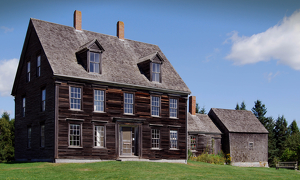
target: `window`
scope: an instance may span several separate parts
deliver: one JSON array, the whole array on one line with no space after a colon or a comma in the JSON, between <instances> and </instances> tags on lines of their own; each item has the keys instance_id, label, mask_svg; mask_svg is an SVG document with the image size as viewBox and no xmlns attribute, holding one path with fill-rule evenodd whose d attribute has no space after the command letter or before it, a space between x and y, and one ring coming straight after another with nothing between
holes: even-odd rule
<instances>
[{"instance_id":1,"label":"window","mask_svg":"<svg viewBox=\"0 0 300 180\"><path fill-rule=\"evenodd\" d=\"M71 87L70 90L71 90L70 97L70 107L71 109L80 110L81 108L81 88L77 87Z\"/></svg>"},{"instance_id":2,"label":"window","mask_svg":"<svg viewBox=\"0 0 300 180\"><path fill-rule=\"evenodd\" d=\"M81 146L81 125L75 124L70 124L69 127L70 125L69 130L69 145L72 146Z\"/></svg>"},{"instance_id":3,"label":"window","mask_svg":"<svg viewBox=\"0 0 300 180\"><path fill-rule=\"evenodd\" d=\"M38 55L37 58L37 70L36 68L37 77L40 77L41 71L41 55Z\"/></svg>"},{"instance_id":4,"label":"window","mask_svg":"<svg viewBox=\"0 0 300 180\"><path fill-rule=\"evenodd\" d=\"M40 127L40 134L41 132L40 136L41 134L40 141L41 139L40 145L41 147L45 147L45 130L44 132L45 128L45 126L43 123Z\"/></svg>"},{"instance_id":5,"label":"window","mask_svg":"<svg viewBox=\"0 0 300 180\"><path fill-rule=\"evenodd\" d=\"M28 135L27 133L28 136L26 137L28 137L27 142L27 147L30 148L31 148L31 127L28 127L27 130Z\"/></svg>"},{"instance_id":6,"label":"window","mask_svg":"<svg viewBox=\"0 0 300 180\"><path fill-rule=\"evenodd\" d=\"M30 62L31 61L27 62L27 74L26 79L27 77L27 82L30 82Z\"/></svg>"},{"instance_id":7,"label":"window","mask_svg":"<svg viewBox=\"0 0 300 180\"><path fill-rule=\"evenodd\" d=\"M46 103L46 89L42 89L42 111L45 111Z\"/></svg>"},{"instance_id":8,"label":"window","mask_svg":"<svg viewBox=\"0 0 300 180\"><path fill-rule=\"evenodd\" d=\"M90 55L89 70L91 72L100 73L100 55L99 53L91 52L90 51Z\"/></svg>"},{"instance_id":9,"label":"window","mask_svg":"<svg viewBox=\"0 0 300 180\"><path fill-rule=\"evenodd\" d=\"M133 114L133 94L131 93L124 93L124 113L127 114Z\"/></svg>"},{"instance_id":10,"label":"window","mask_svg":"<svg viewBox=\"0 0 300 180\"><path fill-rule=\"evenodd\" d=\"M152 81L159 82L160 82L160 64L156 63L152 63Z\"/></svg>"},{"instance_id":11,"label":"window","mask_svg":"<svg viewBox=\"0 0 300 180\"><path fill-rule=\"evenodd\" d=\"M175 118L177 118L177 99L170 99L170 117Z\"/></svg>"},{"instance_id":12,"label":"window","mask_svg":"<svg viewBox=\"0 0 300 180\"><path fill-rule=\"evenodd\" d=\"M26 99L27 98L23 97L22 102L22 114L24 118L25 116L25 111L26 103Z\"/></svg>"},{"instance_id":13,"label":"window","mask_svg":"<svg viewBox=\"0 0 300 180\"><path fill-rule=\"evenodd\" d=\"M105 134L104 130L104 126L95 126L94 133L95 131L94 138L94 146L97 147L104 147L104 134Z\"/></svg>"},{"instance_id":14,"label":"window","mask_svg":"<svg viewBox=\"0 0 300 180\"><path fill-rule=\"evenodd\" d=\"M156 96L151 96L151 115L154 116L159 116L160 114L160 97Z\"/></svg>"},{"instance_id":15,"label":"window","mask_svg":"<svg viewBox=\"0 0 300 180\"><path fill-rule=\"evenodd\" d=\"M104 91L102 90L94 90L94 111L100 112L104 112Z\"/></svg>"},{"instance_id":16,"label":"window","mask_svg":"<svg viewBox=\"0 0 300 180\"><path fill-rule=\"evenodd\" d=\"M196 136L192 135L190 137L190 150L196 150Z\"/></svg>"},{"instance_id":17,"label":"window","mask_svg":"<svg viewBox=\"0 0 300 180\"><path fill-rule=\"evenodd\" d=\"M249 142L249 150L253 150L254 146L254 143L253 142Z\"/></svg>"},{"instance_id":18,"label":"window","mask_svg":"<svg viewBox=\"0 0 300 180\"><path fill-rule=\"evenodd\" d=\"M173 149L178 149L177 142L178 140L177 131L173 130L170 130L170 148Z\"/></svg>"},{"instance_id":19,"label":"window","mask_svg":"<svg viewBox=\"0 0 300 180\"><path fill-rule=\"evenodd\" d=\"M152 129L152 148L160 148L160 130L156 129Z\"/></svg>"}]
</instances>

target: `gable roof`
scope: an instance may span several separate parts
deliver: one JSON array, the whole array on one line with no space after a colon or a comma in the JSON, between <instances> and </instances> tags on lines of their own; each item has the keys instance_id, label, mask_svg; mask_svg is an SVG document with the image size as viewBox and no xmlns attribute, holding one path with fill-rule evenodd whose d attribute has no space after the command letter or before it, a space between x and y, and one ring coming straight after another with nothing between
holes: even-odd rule
<instances>
[{"instance_id":1,"label":"gable roof","mask_svg":"<svg viewBox=\"0 0 300 180\"><path fill-rule=\"evenodd\" d=\"M196 113L196 115L191 115L191 113L188 113L188 132L191 133L191 132L198 133L206 133L221 134L221 132L216 126L213 122L208 115L204 114L200 114Z\"/></svg>"},{"instance_id":2,"label":"gable roof","mask_svg":"<svg viewBox=\"0 0 300 180\"><path fill-rule=\"evenodd\" d=\"M269 133L266 129L251 111L243 110L232 110L226 109L212 108L209 113L209 116L213 116L214 113L217 116L218 120L226 127L229 132L234 132L255 133ZM216 119L212 118L213 122L214 121Z\"/></svg>"},{"instance_id":3,"label":"gable roof","mask_svg":"<svg viewBox=\"0 0 300 180\"><path fill-rule=\"evenodd\" d=\"M126 39L121 40L117 37L84 30L80 31L72 27L57 24L35 19L31 19L30 21L33 25L33 27L36 32L53 72L53 76L82 79L107 83L112 83L143 88L171 91L184 94L191 94L189 89L176 71L157 45L154 45ZM77 61L76 56L76 52L96 41L96 39L104 50L105 50L102 55L102 74L90 73L85 70ZM162 73L162 83L152 82L147 79L140 71L137 65L141 58L152 55L158 51L164 62L161 69Z\"/></svg>"}]
</instances>

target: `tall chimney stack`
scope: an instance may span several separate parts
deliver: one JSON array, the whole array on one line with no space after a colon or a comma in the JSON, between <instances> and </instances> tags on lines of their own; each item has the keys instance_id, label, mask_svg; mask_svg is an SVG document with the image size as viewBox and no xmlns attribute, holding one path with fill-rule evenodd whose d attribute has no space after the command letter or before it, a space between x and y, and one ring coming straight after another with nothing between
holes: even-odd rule
<instances>
[{"instance_id":1,"label":"tall chimney stack","mask_svg":"<svg viewBox=\"0 0 300 180\"><path fill-rule=\"evenodd\" d=\"M124 23L122 21L118 21L117 24L117 37L120 39L124 40Z\"/></svg>"},{"instance_id":2,"label":"tall chimney stack","mask_svg":"<svg viewBox=\"0 0 300 180\"><path fill-rule=\"evenodd\" d=\"M74 13L74 28L77 30L82 30L82 16L81 11L75 10Z\"/></svg>"},{"instance_id":3,"label":"tall chimney stack","mask_svg":"<svg viewBox=\"0 0 300 180\"><path fill-rule=\"evenodd\" d=\"M196 113L196 96L190 96L189 99L189 112L193 115L197 114Z\"/></svg>"}]
</instances>

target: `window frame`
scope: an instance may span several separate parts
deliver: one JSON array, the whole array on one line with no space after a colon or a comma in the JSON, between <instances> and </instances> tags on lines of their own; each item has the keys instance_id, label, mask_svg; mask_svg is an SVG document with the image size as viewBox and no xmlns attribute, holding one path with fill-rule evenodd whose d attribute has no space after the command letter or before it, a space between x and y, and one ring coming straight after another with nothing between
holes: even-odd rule
<instances>
[{"instance_id":1,"label":"window frame","mask_svg":"<svg viewBox=\"0 0 300 180\"><path fill-rule=\"evenodd\" d=\"M197 136L195 135L189 135L189 143L188 141L189 145L189 149L192 151L197 151ZM196 137L194 139L194 143L192 143L192 137ZM196 148L192 149L192 144L196 145L194 147Z\"/></svg>"},{"instance_id":2,"label":"window frame","mask_svg":"<svg viewBox=\"0 0 300 180\"><path fill-rule=\"evenodd\" d=\"M27 148L29 149L33 148L31 147L32 141L32 128L29 124L29 126L27 126Z\"/></svg>"},{"instance_id":3,"label":"window frame","mask_svg":"<svg viewBox=\"0 0 300 180\"><path fill-rule=\"evenodd\" d=\"M29 61L27 61L26 66L26 82L30 82L31 80L31 62Z\"/></svg>"},{"instance_id":4,"label":"window frame","mask_svg":"<svg viewBox=\"0 0 300 180\"><path fill-rule=\"evenodd\" d=\"M170 97L169 98L169 117L174 119L178 119L178 115L179 109L178 111L179 108L178 106L179 102L178 104L179 100L178 98ZM176 100L176 108L171 108L171 100ZM176 117L171 116L171 109L176 109Z\"/></svg>"},{"instance_id":5,"label":"window frame","mask_svg":"<svg viewBox=\"0 0 300 180\"><path fill-rule=\"evenodd\" d=\"M83 107L82 108L83 104L83 99L82 94L83 96L82 87L78 86L76 86L70 85L69 88L69 109L75 111L82 111ZM72 97L71 96L71 92L72 88L79 88L80 90L80 109L71 108L71 101Z\"/></svg>"},{"instance_id":6,"label":"window frame","mask_svg":"<svg viewBox=\"0 0 300 180\"><path fill-rule=\"evenodd\" d=\"M93 123L93 147L96 148L106 148L106 125L101 124L97 124ZM96 139L95 141L96 137L96 133L95 135L96 131L96 127L103 127L103 146L99 145L101 146L96 146Z\"/></svg>"},{"instance_id":7,"label":"window frame","mask_svg":"<svg viewBox=\"0 0 300 180\"><path fill-rule=\"evenodd\" d=\"M176 130L170 129L169 132L170 144L169 148L170 146L170 150L178 150L179 149L178 146L178 130ZM171 134L172 136L172 130L174 134L174 132L176 132L176 136L175 143L176 141L175 147L173 146L172 139L173 141L175 140L173 140Z\"/></svg>"},{"instance_id":8,"label":"window frame","mask_svg":"<svg viewBox=\"0 0 300 180\"><path fill-rule=\"evenodd\" d=\"M26 107L26 98L24 95L22 98L22 117L25 117Z\"/></svg>"},{"instance_id":9,"label":"window frame","mask_svg":"<svg viewBox=\"0 0 300 180\"><path fill-rule=\"evenodd\" d=\"M160 77L162 77L161 73L162 74L161 72L162 67L162 63L158 62L151 62L150 65L150 76L151 82L155 82L160 83L162 82L162 78ZM158 72L154 72L153 69L154 64L158 64L159 66L159 70L161 71ZM158 78L160 79L158 81L154 81L153 78L153 73L155 73L159 74Z\"/></svg>"},{"instance_id":10,"label":"window frame","mask_svg":"<svg viewBox=\"0 0 300 180\"><path fill-rule=\"evenodd\" d=\"M41 76L41 54L38 54L36 58L36 76L39 77Z\"/></svg>"},{"instance_id":11,"label":"window frame","mask_svg":"<svg viewBox=\"0 0 300 180\"><path fill-rule=\"evenodd\" d=\"M248 142L249 151L250 150L254 150L254 142Z\"/></svg>"},{"instance_id":12,"label":"window frame","mask_svg":"<svg viewBox=\"0 0 300 180\"><path fill-rule=\"evenodd\" d=\"M46 87L43 87L41 90L41 111L44 112L45 112L46 108L46 98L47 100L46 96L47 94ZM45 92L45 96L43 96L43 92Z\"/></svg>"},{"instance_id":13,"label":"window frame","mask_svg":"<svg viewBox=\"0 0 300 180\"><path fill-rule=\"evenodd\" d=\"M161 145L161 136L160 129L156 128L151 128L151 149L160 149ZM158 130L158 138L156 137L157 138L153 138L153 130L157 132ZM157 140L156 139L159 141L155 144L158 144L158 147L153 147L153 140Z\"/></svg>"},{"instance_id":14,"label":"window frame","mask_svg":"<svg viewBox=\"0 0 300 180\"><path fill-rule=\"evenodd\" d=\"M82 145L82 123L74 122L69 122L68 125L68 148L80 148L84 147ZM79 136L80 140L79 138L79 146L75 145L71 145L71 135L70 133L71 129L71 125L74 125L79 126L80 133Z\"/></svg>"},{"instance_id":15,"label":"window frame","mask_svg":"<svg viewBox=\"0 0 300 180\"><path fill-rule=\"evenodd\" d=\"M102 53L103 52L94 50L90 50L88 51L87 52L87 62L88 72L91 73L102 74ZM95 53L99 54L99 63L96 64L99 64L99 72L91 72L90 66L91 60L90 55L91 57L91 53Z\"/></svg>"},{"instance_id":16,"label":"window frame","mask_svg":"<svg viewBox=\"0 0 300 180\"><path fill-rule=\"evenodd\" d=\"M123 113L127 115L134 115L135 113L135 93L131 92L124 92L123 95ZM130 103L125 103L125 98L126 100L125 94L132 94L132 113L126 113L125 110L125 104L129 104Z\"/></svg>"},{"instance_id":17,"label":"window frame","mask_svg":"<svg viewBox=\"0 0 300 180\"><path fill-rule=\"evenodd\" d=\"M106 100L106 90L95 88L93 90L93 112L102 113L106 112L106 108L105 110L106 106L106 102L105 104ZM96 111L95 108L95 94L96 96L95 91L103 91L103 111Z\"/></svg>"},{"instance_id":18,"label":"window frame","mask_svg":"<svg viewBox=\"0 0 300 180\"><path fill-rule=\"evenodd\" d=\"M150 106L151 106L150 110L151 112L150 113L152 117L160 117L161 113L161 96L155 95L151 95L150 98ZM159 107L158 111L158 115L154 115L152 114L153 104L152 106L153 99L152 98L154 97L158 97L159 99L159 104L158 109ZM155 107L157 107L156 105Z\"/></svg>"},{"instance_id":19,"label":"window frame","mask_svg":"<svg viewBox=\"0 0 300 180\"><path fill-rule=\"evenodd\" d=\"M41 148L45 148L45 123L41 123L40 126L40 146Z\"/></svg>"}]
</instances>

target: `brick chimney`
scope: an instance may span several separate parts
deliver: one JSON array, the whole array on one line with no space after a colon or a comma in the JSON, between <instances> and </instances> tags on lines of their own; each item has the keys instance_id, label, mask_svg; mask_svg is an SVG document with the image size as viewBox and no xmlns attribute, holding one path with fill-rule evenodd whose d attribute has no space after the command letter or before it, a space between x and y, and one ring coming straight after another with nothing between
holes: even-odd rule
<instances>
[{"instance_id":1,"label":"brick chimney","mask_svg":"<svg viewBox=\"0 0 300 180\"><path fill-rule=\"evenodd\" d=\"M82 30L82 16L81 11L75 10L74 13L74 28L77 30Z\"/></svg>"},{"instance_id":2,"label":"brick chimney","mask_svg":"<svg viewBox=\"0 0 300 180\"><path fill-rule=\"evenodd\" d=\"M197 114L196 113L196 96L190 96L189 99L189 112L193 115Z\"/></svg>"},{"instance_id":3,"label":"brick chimney","mask_svg":"<svg viewBox=\"0 0 300 180\"><path fill-rule=\"evenodd\" d=\"M124 23L122 21L118 21L117 24L117 37L120 39L124 40Z\"/></svg>"}]
</instances>

